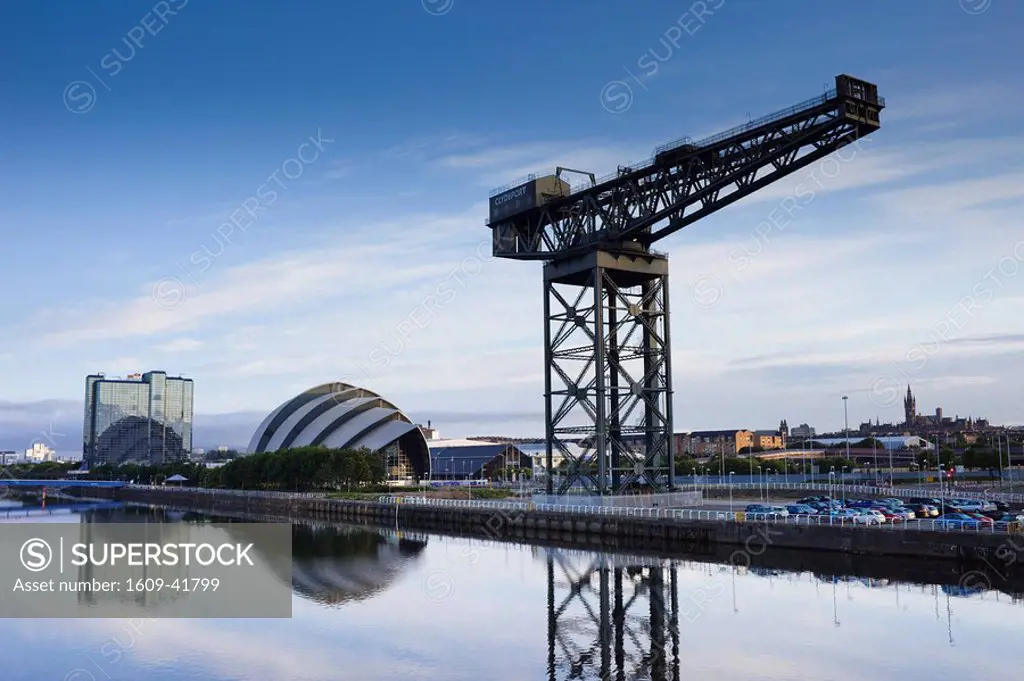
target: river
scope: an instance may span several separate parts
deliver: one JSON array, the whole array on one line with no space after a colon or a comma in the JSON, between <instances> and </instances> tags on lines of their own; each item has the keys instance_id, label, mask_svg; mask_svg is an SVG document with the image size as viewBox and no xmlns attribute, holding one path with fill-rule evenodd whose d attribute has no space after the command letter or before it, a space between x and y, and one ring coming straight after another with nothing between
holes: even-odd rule
<instances>
[{"instance_id":1,"label":"river","mask_svg":"<svg viewBox=\"0 0 1024 681\"><path fill-rule=\"evenodd\" d=\"M649 679L917 681L1014 678L1019 672L1018 644L1024 631L1024 603L1004 593L929 584L777 570L683 560L631 557L326 525L296 525L293 531L293 618L273 620L0 620L0 635L5 651L1 678L7 681L270 681L404 680ZM81 522L81 516L47 518L48 522ZM193 516L174 515L173 520L191 523Z\"/></svg>"}]
</instances>

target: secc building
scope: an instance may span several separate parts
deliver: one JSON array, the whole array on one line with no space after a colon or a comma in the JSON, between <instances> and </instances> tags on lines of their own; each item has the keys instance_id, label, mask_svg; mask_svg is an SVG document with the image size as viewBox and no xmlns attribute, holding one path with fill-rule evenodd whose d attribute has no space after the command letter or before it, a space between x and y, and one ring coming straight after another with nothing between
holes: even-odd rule
<instances>
[{"instance_id":1,"label":"secc building","mask_svg":"<svg viewBox=\"0 0 1024 681\"><path fill-rule=\"evenodd\" d=\"M260 453L309 446L322 446L334 449L364 448L385 456L387 472L393 479L426 478L430 470L430 458L426 440L420 428L393 404L372 391L342 382L321 384L305 391L280 405L265 418L252 437L248 449L249 453Z\"/></svg>"}]
</instances>

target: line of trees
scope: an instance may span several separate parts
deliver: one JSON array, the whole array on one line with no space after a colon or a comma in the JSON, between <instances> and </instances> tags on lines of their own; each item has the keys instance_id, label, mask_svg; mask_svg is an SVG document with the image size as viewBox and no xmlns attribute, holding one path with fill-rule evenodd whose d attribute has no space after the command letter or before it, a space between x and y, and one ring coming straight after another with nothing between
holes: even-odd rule
<instances>
[{"instance_id":1,"label":"line of trees","mask_svg":"<svg viewBox=\"0 0 1024 681\"><path fill-rule=\"evenodd\" d=\"M333 449L320 446L299 448L237 457L220 467L208 468L203 463L185 461L154 465L129 463L120 465L101 464L90 469L88 474L75 477L88 480L116 480L138 484L161 484L174 475L181 475L188 480L181 485L214 488L289 491L325 491L379 484L385 480L386 471L383 456L366 449ZM9 466L4 473L8 478L54 480L69 477L69 473L79 467L79 463L44 462L37 464L20 464Z\"/></svg>"},{"instance_id":2,"label":"line of trees","mask_svg":"<svg viewBox=\"0 0 1024 681\"><path fill-rule=\"evenodd\" d=\"M770 474L798 473L805 470L802 460L767 460L756 457L750 459L730 455L724 457L724 475L732 473L739 475L757 475L759 467L761 472ZM722 474L723 460L719 457L704 463L698 462L695 458L684 455L675 458L676 475L710 475L716 476ZM856 467L856 463L839 456L808 460L806 469L808 473L814 472L812 466L818 466L820 470L828 472L833 467L838 472L845 468L850 472Z\"/></svg>"},{"instance_id":3,"label":"line of trees","mask_svg":"<svg viewBox=\"0 0 1024 681\"><path fill-rule=\"evenodd\" d=\"M211 477L216 477L216 483L210 486L238 489L261 489L283 491L308 491L329 490L379 484L384 481L386 472L383 454L377 454L367 449L331 449L321 446L300 448L250 455L235 459L221 467L207 470Z\"/></svg>"}]
</instances>

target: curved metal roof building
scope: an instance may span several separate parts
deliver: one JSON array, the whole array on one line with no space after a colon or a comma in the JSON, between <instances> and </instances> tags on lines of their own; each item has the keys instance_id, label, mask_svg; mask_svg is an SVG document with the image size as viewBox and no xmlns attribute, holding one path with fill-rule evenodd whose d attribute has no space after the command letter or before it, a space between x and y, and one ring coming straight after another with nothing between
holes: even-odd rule
<instances>
[{"instance_id":1,"label":"curved metal roof building","mask_svg":"<svg viewBox=\"0 0 1024 681\"><path fill-rule=\"evenodd\" d=\"M415 477L425 477L429 471L430 459L426 441L420 429L393 404L372 391L342 382L336 382L316 386L283 403L268 415L254 433L248 448L249 453L260 453L307 446L323 446L331 448L366 448L372 451L386 451L390 459L407 462Z\"/></svg>"}]
</instances>

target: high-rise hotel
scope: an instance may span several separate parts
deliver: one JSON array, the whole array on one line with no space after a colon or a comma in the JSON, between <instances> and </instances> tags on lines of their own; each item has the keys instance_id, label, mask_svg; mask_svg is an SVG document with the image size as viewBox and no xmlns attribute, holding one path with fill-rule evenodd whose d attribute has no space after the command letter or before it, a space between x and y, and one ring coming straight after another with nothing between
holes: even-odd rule
<instances>
[{"instance_id":1,"label":"high-rise hotel","mask_svg":"<svg viewBox=\"0 0 1024 681\"><path fill-rule=\"evenodd\" d=\"M193 381L187 378L169 377L162 371L153 371L142 374L133 374L123 378L108 378L103 374L86 376L85 417L83 435L83 460L87 468L106 463L116 465L124 463L159 464L186 459L192 447Z\"/></svg>"}]
</instances>

